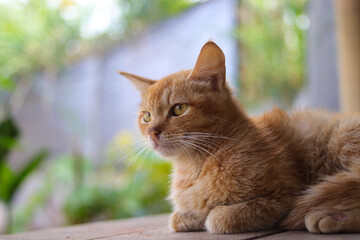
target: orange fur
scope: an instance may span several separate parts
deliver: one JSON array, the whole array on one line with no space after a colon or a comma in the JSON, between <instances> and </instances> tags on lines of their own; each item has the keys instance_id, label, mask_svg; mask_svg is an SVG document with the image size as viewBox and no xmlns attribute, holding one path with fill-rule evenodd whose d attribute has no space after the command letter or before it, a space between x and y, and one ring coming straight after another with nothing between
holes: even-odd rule
<instances>
[{"instance_id":1,"label":"orange fur","mask_svg":"<svg viewBox=\"0 0 360 240\"><path fill-rule=\"evenodd\" d=\"M307 229L313 232L323 232L360 231L360 116L335 114L322 111L300 111L289 114L277 109L256 118L249 118L233 97L231 91L225 82L225 58L219 47L213 42L208 42L202 49L193 71L181 71L157 81L147 79L121 72L120 73L129 78L142 93L142 100L139 117L139 126L142 133L149 141L156 151L172 160L174 165L170 198L174 206L174 211L170 218L170 227L175 231L187 231L206 230L212 233L231 233L269 229L275 227L281 227L287 229ZM179 103L189 106L181 116L175 116L171 109ZM147 122L143 120L144 111L151 113L151 121Z\"/></svg>"}]
</instances>

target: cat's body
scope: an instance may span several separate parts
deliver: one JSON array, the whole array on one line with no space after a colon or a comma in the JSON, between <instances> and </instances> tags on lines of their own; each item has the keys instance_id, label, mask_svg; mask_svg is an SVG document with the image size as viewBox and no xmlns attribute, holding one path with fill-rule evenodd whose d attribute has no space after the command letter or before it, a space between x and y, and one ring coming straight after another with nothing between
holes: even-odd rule
<instances>
[{"instance_id":1,"label":"cat's body","mask_svg":"<svg viewBox=\"0 0 360 240\"><path fill-rule=\"evenodd\" d=\"M174 168L170 198L174 206L174 212L171 216L170 225L174 231L182 231L207 230L213 233L230 233L268 229L275 227L290 229L302 229L306 226L309 231L318 232L360 231L360 117L329 113L324 111L300 111L289 114L277 109L256 118L248 117L232 96L231 92L225 83L225 61L221 51L214 43L208 42L202 50L195 67L192 71L181 71L156 82L123 72L141 91L143 100L139 117L139 125L143 134L148 137L153 148L163 155L172 159L174 163Z\"/></svg>"}]
</instances>

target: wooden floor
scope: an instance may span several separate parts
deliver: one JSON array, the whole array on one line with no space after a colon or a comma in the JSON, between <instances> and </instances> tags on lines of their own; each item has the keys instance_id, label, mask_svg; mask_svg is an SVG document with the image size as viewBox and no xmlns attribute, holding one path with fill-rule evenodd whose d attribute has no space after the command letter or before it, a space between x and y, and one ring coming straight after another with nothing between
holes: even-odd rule
<instances>
[{"instance_id":1,"label":"wooden floor","mask_svg":"<svg viewBox=\"0 0 360 240\"><path fill-rule=\"evenodd\" d=\"M176 233L170 232L167 226L168 220L168 215L160 215L158 216L144 217L125 220L110 221L65 227L42 230L35 231L11 235L0 235L0 240L75 240L106 240L135 239L191 239L189 240L205 239L209 240L216 239L222 240L229 239L238 239L236 240L247 239L286 240L290 239L299 240L303 239L310 240L321 240L325 239L338 240L351 240L360 239L360 234L343 234L327 235L313 234L305 232L282 232L278 230L265 231L261 232L237 234L221 235L210 234L206 232Z\"/></svg>"}]
</instances>

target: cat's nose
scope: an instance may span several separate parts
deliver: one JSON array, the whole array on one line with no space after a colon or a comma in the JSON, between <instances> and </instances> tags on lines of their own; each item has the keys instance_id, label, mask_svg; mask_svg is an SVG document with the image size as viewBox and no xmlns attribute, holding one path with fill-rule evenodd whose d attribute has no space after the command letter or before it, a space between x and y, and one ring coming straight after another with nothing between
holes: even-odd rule
<instances>
[{"instance_id":1,"label":"cat's nose","mask_svg":"<svg viewBox=\"0 0 360 240\"><path fill-rule=\"evenodd\" d=\"M151 128L148 130L148 134L150 138L154 140L159 138L159 136L161 132L159 129L154 127L155 128Z\"/></svg>"}]
</instances>

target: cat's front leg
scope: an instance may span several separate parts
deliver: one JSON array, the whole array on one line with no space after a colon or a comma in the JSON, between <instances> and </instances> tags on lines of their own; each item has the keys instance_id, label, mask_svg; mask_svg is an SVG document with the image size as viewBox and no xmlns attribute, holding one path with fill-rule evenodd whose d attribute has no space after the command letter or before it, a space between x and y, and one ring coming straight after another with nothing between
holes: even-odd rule
<instances>
[{"instance_id":1,"label":"cat's front leg","mask_svg":"<svg viewBox=\"0 0 360 240\"><path fill-rule=\"evenodd\" d=\"M279 213L275 209L270 206L266 206L265 201L259 203L258 201L255 203L247 202L238 204L217 206L211 210L207 217L205 225L208 232L213 233L219 234L228 233L236 233L253 231L264 230L272 228L277 222L279 217Z\"/></svg>"},{"instance_id":2,"label":"cat's front leg","mask_svg":"<svg viewBox=\"0 0 360 240\"><path fill-rule=\"evenodd\" d=\"M197 231L201 231L205 230L205 223L206 215L202 214L197 214L184 211L181 211L177 210L171 214L170 217L170 224L169 224L172 231L176 232Z\"/></svg>"}]
</instances>

